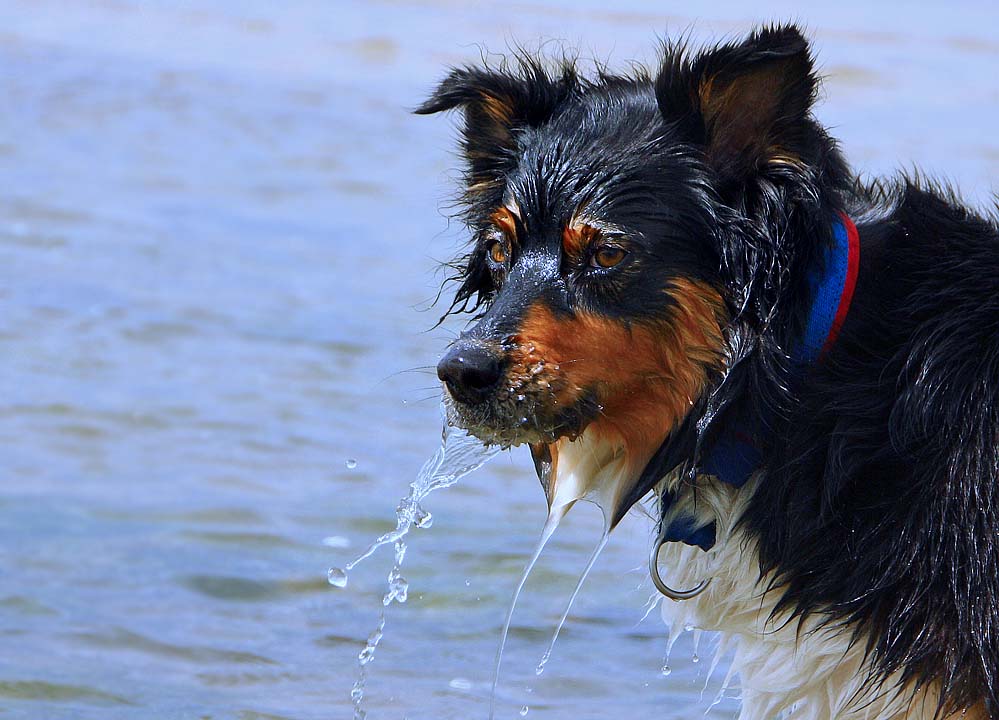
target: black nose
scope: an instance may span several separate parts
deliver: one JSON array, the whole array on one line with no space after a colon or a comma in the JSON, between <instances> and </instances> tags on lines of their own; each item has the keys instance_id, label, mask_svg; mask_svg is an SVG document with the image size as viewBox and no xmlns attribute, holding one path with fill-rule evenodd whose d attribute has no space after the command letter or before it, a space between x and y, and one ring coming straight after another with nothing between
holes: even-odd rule
<instances>
[{"instance_id":1,"label":"black nose","mask_svg":"<svg viewBox=\"0 0 999 720\"><path fill-rule=\"evenodd\" d=\"M447 386L452 395L458 400L467 404L478 404L484 401L490 392L497 384L501 375L501 363L497 353L481 343L464 341L456 344L446 353L437 366L438 376Z\"/></svg>"}]
</instances>

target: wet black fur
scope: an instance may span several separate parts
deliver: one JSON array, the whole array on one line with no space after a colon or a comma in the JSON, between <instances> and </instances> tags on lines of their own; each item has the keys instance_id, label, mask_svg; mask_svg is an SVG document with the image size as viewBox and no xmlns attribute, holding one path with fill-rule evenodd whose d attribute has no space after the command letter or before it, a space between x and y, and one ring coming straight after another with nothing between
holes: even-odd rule
<instances>
[{"instance_id":1,"label":"wet black fur","mask_svg":"<svg viewBox=\"0 0 999 720\"><path fill-rule=\"evenodd\" d=\"M666 46L660 73L582 78L567 60L550 72L541 61L521 53L511 65L455 70L418 112L463 108L469 190L466 217L477 243L462 264L453 311L490 307L509 278L488 265L489 216L510 192L531 208L529 224L552 233L582 201L643 243L630 272L554 298L567 313L580 306L628 321L665 312L651 301L673 274L706 280L723 291L731 314L727 367L680 431L665 442L631 501L638 501L665 472L681 464L693 470L715 433L736 415L753 420L765 460L762 478L743 523L759 540L761 573L782 590L781 608L800 616L819 616L870 642L876 684L898 671L916 684L940 683L942 714L984 701L992 717L999 717L999 232L995 220L967 210L953 194L918 176L862 185L851 175L834 142L809 114L816 87L809 50L796 27L763 28L744 41L692 54L680 45ZM806 308L805 276L818 259L839 209L855 218L861 239L861 271L849 318L832 353L803 376L791 370L787 352L801 332ZM707 115L701 102L704 78L733 91L736 102L761 91L772 94L772 112L751 119L758 104ZM512 121L499 124L482 109L486 97L508 101ZM752 84L764 75L780 82Z\"/></svg>"}]
</instances>

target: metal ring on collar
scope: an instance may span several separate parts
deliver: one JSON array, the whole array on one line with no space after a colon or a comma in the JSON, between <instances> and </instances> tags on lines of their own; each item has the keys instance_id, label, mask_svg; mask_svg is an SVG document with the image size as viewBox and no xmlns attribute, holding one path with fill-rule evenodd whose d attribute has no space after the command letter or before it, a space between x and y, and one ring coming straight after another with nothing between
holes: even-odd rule
<instances>
[{"instance_id":1,"label":"metal ring on collar","mask_svg":"<svg viewBox=\"0 0 999 720\"><path fill-rule=\"evenodd\" d=\"M655 586L663 595L675 601L691 599L703 592L710 582L710 578L702 581L694 587L688 590L678 591L671 588L663 581L659 573L658 558L659 551L665 542L665 528L664 527L651 551L649 563L650 575Z\"/></svg>"}]
</instances>

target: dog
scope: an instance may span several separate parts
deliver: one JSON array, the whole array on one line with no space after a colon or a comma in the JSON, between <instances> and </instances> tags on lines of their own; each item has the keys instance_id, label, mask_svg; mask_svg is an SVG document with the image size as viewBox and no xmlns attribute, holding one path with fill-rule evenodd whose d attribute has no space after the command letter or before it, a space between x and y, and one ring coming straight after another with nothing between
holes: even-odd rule
<instances>
[{"instance_id":1,"label":"dog","mask_svg":"<svg viewBox=\"0 0 999 720\"><path fill-rule=\"evenodd\" d=\"M719 631L741 686L742 720L845 718L999 718L999 228L996 220L963 206L952 191L919 175L864 182L853 176L834 139L812 116L818 81L809 44L794 24L759 27L744 39L693 52L684 42L664 42L659 69L618 75L599 67L587 78L572 60L546 60L521 50L499 64L454 68L416 113L461 110L465 183L461 206L473 239L469 254L453 264L457 289L447 314L468 312L477 322L455 340L438 365L450 419L489 444L529 445L550 507L597 495L612 525L648 494L655 498L659 535L651 565L655 582L676 601L663 603L670 621Z\"/></svg>"}]
</instances>

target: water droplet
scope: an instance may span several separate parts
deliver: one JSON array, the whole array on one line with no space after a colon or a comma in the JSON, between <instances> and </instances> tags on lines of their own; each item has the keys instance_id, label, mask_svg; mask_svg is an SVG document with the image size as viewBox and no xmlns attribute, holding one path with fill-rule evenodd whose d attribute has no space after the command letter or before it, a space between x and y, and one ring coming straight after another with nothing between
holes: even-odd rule
<instances>
[{"instance_id":1,"label":"water droplet","mask_svg":"<svg viewBox=\"0 0 999 720\"><path fill-rule=\"evenodd\" d=\"M382 604L387 606L391 604L393 600L400 603L404 603L409 596L409 581L405 579L399 569L400 563L393 568L388 577L389 585L389 590L382 599ZM405 548L402 552L405 553Z\"/></svg>"},{"instance_id":2,"label":"water droplet","mask_svg":"<svg viewBox=\"0 0 999 720\"><path fill-rule=\"evenodd\" d=\"M401 604L406 602L408 598L408 582L400 573L397 566L390 573L388 577L389 589L383 598L383 605L387 606L395 601Z\"/></svg>"},{"instance_id":3,"label":"water droplet","mask_svg":"<svg viewBox=\"0 0 999 720\"><path fill-rule=\"evenodd\" d=\"M355 469L357 466L357 460L353 458L348 458L345 463L346 469Z\"/></svg>"},{"instance_id":4,"label":"water droplet","mask_svg":"<svg viewBox=\"0 0 999 720\"><path fill-rule=\"evenodd\" d=\"M692 657L692 662L695 663L699 663L700 659L698 654L697 656L696 652Z\"/></svg>"},{"instance_id":5,"label":"water droplet","mask_svg":"<svg viewBox=\"0 0 999 720\"><path fill-rule=\"evenodd\" d=\"M465 691L472 689L472 682L465 678L460 677L456 677L449 682L449 686L453 689Z\"/></svg>"},{"instance_id":6,"label":"water droplet","mask_svg":"<svg viewBox=\"0 0 999 720\"><path fill-rule=\"evenodd\" d=\"M466 587L470 587L471 583L471 581L470 579L466 579L464 583Z\"/></svg>"},{"instance_id":7,"label":"water droplet","mask_svg":"<svg viewBox=\"0 0 999 720\"><path fill-rule=\"evenodd\" d=\"M375 651L375 647L369 646L364 648L358 656L358 660L360 665L364 666L370 663L374 659Z\"/></svg>"},{"instance_id":8,"label":"water droplet","mask_svg":"<svg viewBox=\"0 0 999 720\"><path fill-rule=\"evenodd\" d=\"M540 676L544 673L546 663L544 659L535 667L535 672L536 676Z\"/></svg>"},{"instance_id":9,"label":"water droplet","mask_svg":"<svg viewBox=\"0 0 999 720\"><path fill-rule=\"evenodd\" d=\"M525 717L528 714L529 710L529 706L525 705L520 709L519 713L521 717Z\"/></svg>"},{"instance_id":10,"label":"water droplet","mask_svg":"<svg viewBox=\"0 0 999 720\"><path fill-rule=\"evenodd\" d=\"M525 395L523 394L518 394L515 399L519 402L523 402L525 399Z\"/></svg>"},{"instance_id":11,"label":"water droplet","mask_svg":"<svg viewBox=\"0 0 999 720\"><path fill-rule=\"evenodd\" d=\"M346 586L348 581L348 575L342 568L332 567L328 569L328 583L336 587L342 588Z\"/></svg>"},{"instance_id":12,"label":"water droplet","mask_svg":"<svg viewBox=\"0 0 999 720\"><path fill-rule=\"evenodd\" d=\"M417 508L414 514L413 523L417 528L426 529L431 527L433 523L433 517L431 513L421 508Z\"/></svg>"},{"instance_id":13,"label":"water droplet","mask_svg":"<svg viewBox=\"0 0 999 720\"><path fill-rule=\"evenodd\" d=\"M686 632L690 632L694 630L694 625L690 624L686 624L685 626L684 624L684 631Z\"/></svg>"},{"instance_id":14,"label":"water droplet","mask_svg":"<svg viewBox=\"0 0 999 720\"><path fill-rule=\"evenodd\" d=\"M376 626L369 635L366 646L358 657L359 661L367 657L369 662L373 657L375 650L383 637L384 629L384 614Z\"/></svg>"},{"instance_id":15,"label":"water droplet","mask_svg":"<svg viewBox=\"0 0 999 720\"><path fill-rule=\"evenodd\" d=\"M668 664L664 664L660 670L662 677L667 677L671 674L672 670Z\"/></svg>"}]
</instances>

